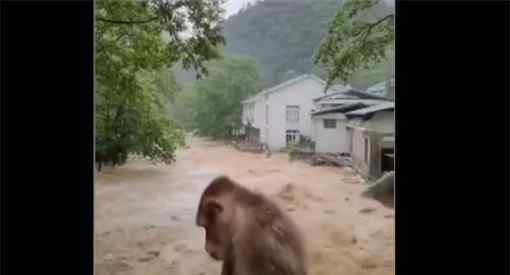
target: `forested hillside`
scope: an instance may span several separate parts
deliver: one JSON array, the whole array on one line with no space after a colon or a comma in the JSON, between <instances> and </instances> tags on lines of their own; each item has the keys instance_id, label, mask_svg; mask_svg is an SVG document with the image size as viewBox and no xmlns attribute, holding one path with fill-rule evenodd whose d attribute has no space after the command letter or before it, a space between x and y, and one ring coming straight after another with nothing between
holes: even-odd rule
<instances>
[{"instance_id":1,"label":"forested hillside","mask_svg":"<svg viewBox=\"0 0 510 275\"><path fill-rule=\"evenodd\" d=\"M273 85L302 73L313 72L321 75L321 68L314 68L312 57L337 10L341 7L343 0L264 0L253 5L228 18L224 26L224 32L226 40L225 55L235 56L239 55L253 57L260 67L265 86ZM388 61L377 65L354 74L351 81L356 86L365 87L386 78L393 73L393 53L390 51ZM386 14L391 8L382 2L369 14L365 15L368 19Z\"/></svg>"}]
</instances>

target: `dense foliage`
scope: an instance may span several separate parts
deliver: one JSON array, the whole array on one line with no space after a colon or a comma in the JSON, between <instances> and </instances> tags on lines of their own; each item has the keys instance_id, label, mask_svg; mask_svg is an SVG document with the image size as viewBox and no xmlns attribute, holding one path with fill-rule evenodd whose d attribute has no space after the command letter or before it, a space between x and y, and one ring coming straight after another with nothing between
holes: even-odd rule
<instances>
[{"instance_id":1,"label":"dense foliage","mask_svg":"<svg viewBox=\"0 0 510 275\"><path fill-rule=\"evenodd\" d=\"M241 120L241 101L260 91L261 87L261 80L258 73L255 61L249 59L229 58L224 60L212 62L207 66L210 74L206 77L197 81L191 89L181 93L177 97L176 104L171 109L176 119L185 127L195 130L198 134L215 138L227 138L231 137L232 131L240 126Z\"/></svg>"},{"instance_id":2,"label":"dense foliage","mask_svg":"<svg viewBox=\"0 0 510 275\"><path fill-rule=\"evenodd\" d=\"M331 6L335 6L332 13L328 8L322 9L312 1L304 0L287 1L275 0L265 0L251 6L228 19L225 23L225 35L227 42L225 49L226 54L239 54L254 57L263 69L263 76L267 85L276 84L294 76L308 71L313 65L312 55L314 50L319 44L321 37L327 26L327 18L333 16L341 1L315 1L319 2L326 2Z\"/></svg>"},{"instance_id":3,"label":"dense foliage","mask_svg":"<svg viewBox=\"0 0 510 275\"><path fill-rule=\"evenodd\" d=\"M224 28L226 41L225 55L239 55L253 57L260 66L265 86L271 86L297 75L312 71L326 78L328 74L326 68L315 65L313 57L314 53L319 47L323 38L327 34L329 25L335 18L335 14L342 6L344 0L264 0L239 12L226 20ZM393 72L393 59L389 58L377 64L371 65L369 69L359 68L349 81L356 86L364 88L370 85L388 78ZM376 18L393 10L383 2L369 9L368 18Z\"/></svg>"},{"instance_id":4,"label":"dense foliage","mask_svg":"<svg viewBox=\"0 0 510 275\"><path fill-rule=\"evenodd\" d=\"M347 81L357 69L363 67L367 69L385 59L389 48L393 45L394 39L394 13L390 12L382 16L378 16L370 12L377 3L377 0L348 0L339 10L331 24L328 32L321 44L315 57L315 62L321 64L323 68L327 71L327 83L330 84L336 79Z\"/></svg>"},{"instance_id":5,"label":"dense foliage","mask_svg":"<svg viewBox=\"0 0 510 275\"><path fill-rule=\"evenodd\" d=\"M156 161L169 162L173 160L176 146L183 141L182 131L169 119L166 111L167 101L172 100L178 89L171 71L167 69L181 59L185 68L193 68L200 73L206 73L204 62L220 56L216 47L224 42L220 28L221 10L219 0L202 1L167 1L103 0L96 2L95 56L96 94L96 161L100 167L104 164L118 165L125 162L129 154L139 154ZM191 25L194 31L189 31L187 25ZM165 31L168 38L163 39Z\"/></svg>"}]
</instances>

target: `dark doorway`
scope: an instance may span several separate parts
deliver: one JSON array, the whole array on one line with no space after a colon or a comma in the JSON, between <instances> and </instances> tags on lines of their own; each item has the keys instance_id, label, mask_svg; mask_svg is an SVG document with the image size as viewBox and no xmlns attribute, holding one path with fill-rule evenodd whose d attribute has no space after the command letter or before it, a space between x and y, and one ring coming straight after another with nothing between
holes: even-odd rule
<instances>
[{"instance_id":1,"label":"dark doorway","mask_svg":"<svg viewBox=\"0 0 510 275\"><path fill-rule=\"evenodd\" d=\"M394 169L394 149L392 148L388 148L386 149L382 149L382 154L381 158L382 162L381 165L381 169L383 173L389 171L393 171Z\"/></svg>"}]
</instances>

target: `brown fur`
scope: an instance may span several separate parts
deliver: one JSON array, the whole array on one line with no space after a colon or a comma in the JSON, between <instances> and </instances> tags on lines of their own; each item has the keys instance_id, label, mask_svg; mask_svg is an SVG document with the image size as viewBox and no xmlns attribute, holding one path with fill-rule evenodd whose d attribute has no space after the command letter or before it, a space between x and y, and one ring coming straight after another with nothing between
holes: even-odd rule
<instances>
[{"instance_id":1,"label":"brown fur","mask_svg":"<svg viewBox=\"0 0 510 275\"><path fill-rule=\"evenodd\" d=\"M305 250L300 232L292 220L271 201L261 194L255 193L234 182L226 176L221 176L212 181L201 196L196 219L197 225L206 228L206 250L210 255L219 260L223 260L223 266L222 275L307 275L307 270L305 259Z\"/></svg>"}]
</instances>

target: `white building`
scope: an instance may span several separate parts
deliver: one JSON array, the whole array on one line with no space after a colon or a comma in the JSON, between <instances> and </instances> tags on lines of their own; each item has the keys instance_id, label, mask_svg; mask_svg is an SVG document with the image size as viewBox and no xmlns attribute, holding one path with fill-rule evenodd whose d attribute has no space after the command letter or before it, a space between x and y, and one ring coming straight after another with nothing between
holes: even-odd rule
<instances>
[{"instance_id":1,"label":"white building","mask_svg":"<svg viewBox=\"0 0 510 275\"><path fill-rule=\"evenodd\" d=\"M259 130L259 142L267 144L270 150L279 150L285 147L290 143L294 143L298 142L301 135L305 137L311 138L312 134L312 124L311 111L315 108L313 99L324 95L325 82L313 74L306 74L301 76L291 79L273 87L267 89L254 96L243 101L242 121L244 125L250 125Z\"/></svg>"},{"instance_id":2,"label":"white building","mask_svg":"<svg viewBox=\"0 0 510 275\"><path fill-rule=\"evenodd\" d=\"M331 94L314 99L315 109L312 113L313 133L312 138L315 142L315 151L319 153L348 153L352 151L351 138L347 130L348 119L345 114L352 111L385 102L383 98L362 92L347 86Z\"/></svg>"},{"instance_id":3,"label":"white building","mask_svg":"<svg viewBox=\"0 0 510 275\"><path fill-rule=\"evenodd\" d=\"M368 178L378 178L383 172L393 170L394 138L395 125L394 118L394 102L385 102L383 103L349 112L345 114L349 119L347 127L347 132L351 137L352 142L351 151L352 162L353 168Z\"/></svg>"}]
</instances>

